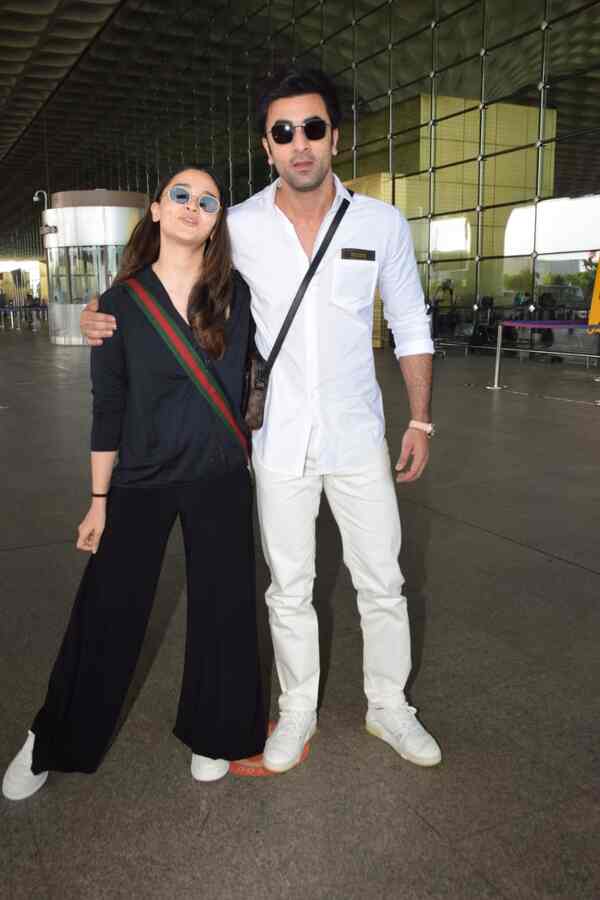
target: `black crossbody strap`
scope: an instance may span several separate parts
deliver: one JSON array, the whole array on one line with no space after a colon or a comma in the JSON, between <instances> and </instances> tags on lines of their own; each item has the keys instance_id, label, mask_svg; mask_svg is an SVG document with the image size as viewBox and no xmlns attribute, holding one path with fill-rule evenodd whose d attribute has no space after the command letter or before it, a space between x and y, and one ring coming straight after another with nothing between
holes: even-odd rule
<instances>
[{"instance_id":1,"label":"black crossbody strap","mask_svg":"<svg viewBox=\"0 0 600 900\"><path fill-rule=\"evenodd\" d=\"M307 289L348 207L350 201L344 199L340 205L333 220L316 253L300 285L263 369L263 377L268 378L271 369Z\"/></svg>"}]
</instances>

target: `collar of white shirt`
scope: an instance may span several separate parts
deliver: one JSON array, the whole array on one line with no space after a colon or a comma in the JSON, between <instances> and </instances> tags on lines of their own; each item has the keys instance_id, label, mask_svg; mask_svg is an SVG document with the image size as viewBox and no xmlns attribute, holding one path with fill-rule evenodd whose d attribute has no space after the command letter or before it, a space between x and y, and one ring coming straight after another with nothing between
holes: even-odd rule
<instances>
[{"instance_id":1,"label":"collar of white shirt","mask_svg":"<svg viewBox=\"0 0 600 900\"><path fill-rule=\"evenodd\" d=\"M335 194L333 202L325 218L327 219L330 215L336 211L343 199L347 199L351 202L352 196L349 191L340 180L336 174L332 172L333 181L334 181ZM281 179L279 176L261 192L269 206L276 208L276 195L277 191L281 186Z\"/></svg>"}]
</instances>

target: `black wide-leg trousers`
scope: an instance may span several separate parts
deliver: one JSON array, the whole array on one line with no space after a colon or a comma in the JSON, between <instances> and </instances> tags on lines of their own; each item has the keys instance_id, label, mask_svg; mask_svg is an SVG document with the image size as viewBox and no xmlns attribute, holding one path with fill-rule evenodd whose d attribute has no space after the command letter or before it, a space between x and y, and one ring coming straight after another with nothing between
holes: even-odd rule
<instances>
[{"instance_id":1,"label":"black wide-leg trousers","mask_svg":"<svg viewBox=\"0 0 600 900\"><path fill-rule=\"evenodd\" d=\"M93 772L98 768L113 736L139 656L152 606L168 538L177 517L181 519L187 567L187 632L183 678L174 734L196 754L214 758L237 759L261 753L266 738L266 723L260 679L257 640L254 549L252 530L252 490L249 472L245 467L212 479L178 486L112 488L108 499L106 525L97 553L90 558L79 588L63 642L51 675L45 702L30 728L35 733L33 771Z\"/></svg>"}]
</instances>

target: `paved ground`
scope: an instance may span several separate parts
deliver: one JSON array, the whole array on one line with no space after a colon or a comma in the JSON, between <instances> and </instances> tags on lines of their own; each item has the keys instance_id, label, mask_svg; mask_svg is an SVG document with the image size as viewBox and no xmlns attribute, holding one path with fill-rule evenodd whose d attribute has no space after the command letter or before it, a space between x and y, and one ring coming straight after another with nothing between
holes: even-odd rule
<instances>
[{"instance_id":1,"label":"paved ground","mask_svg":"<svg viewBox=\"0 0 600 900\"><path fill-rule=\"evenodd\" d=\"M594 900L600 896L599 730L600 528L599 439L599 371L513 360L504 364L502 381L512 390L495 394L483 390L493 371L490 357L436 359L435 418L439 428L430 469L420 483L399 490L405 538L402 558L412 619L415 665L410 694L445 750L444 764L435 770L416 769L364 732L359 621L335 526L325 505L320 518L317 603L321 623L323 695L319 730L306 763L288 775L266 779L228 779L204 787L190 779L188 752L171 735L181 669L184 626L183 571L179 535L173 535L126 723L99 773L93 777L54 775L39 795L19 805L0 801L2 895L11 898L154 898L346 900L451 898L558 898ZM0 764L3 769L21 743L42 695L85 558L74 550L75 527L87 505L88 350L50 346L43 335L0 333L1 572L3 612L0 633ZM407 413L392 352L378 351L377 360L388 415L390 445L396 450ZM271 668L268 636L262 606L260 620L265 669ZM261 591L267 579L262 564L258 574Z\"/></svg>"}]
</instances>

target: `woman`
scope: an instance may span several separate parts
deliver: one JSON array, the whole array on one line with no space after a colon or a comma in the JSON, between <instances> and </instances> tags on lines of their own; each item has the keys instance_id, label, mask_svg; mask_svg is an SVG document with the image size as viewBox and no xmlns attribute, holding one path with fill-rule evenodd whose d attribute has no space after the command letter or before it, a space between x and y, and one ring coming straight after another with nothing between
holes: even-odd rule
<instances>
[{"instance_id":1,"label":"woman","mask_svg":"<svg viewBox=\"0 0 600 900\"><path fill-rule=\"evenodd\" d=\"M93 421L91 451L92 501L79 529L78 549L91 552L43 706L33 722L27 741L4 775L3 793L11 799L25 799L43 786L49 770L95 772L110 744L140 651L169 535L178 515L181 521L186 555L188 610L184 674L174 734L192 750L192 777L204 782L225 776L230 761L262 752L266 725L259 674L255 611L255 581L251 511L251 488L243 426L239 418L250 320L248 287L232 268L226 214L218 181L206 170L189 166L160 184L151 206L131 235L115 285L101 297L101 310L116 315L120 326L113 339L92 350Z\"/></svg>"}]
</instances>

